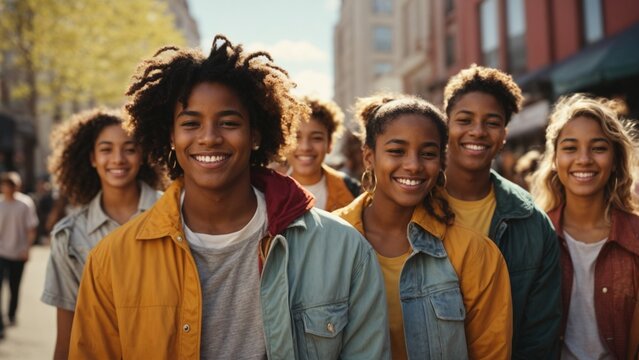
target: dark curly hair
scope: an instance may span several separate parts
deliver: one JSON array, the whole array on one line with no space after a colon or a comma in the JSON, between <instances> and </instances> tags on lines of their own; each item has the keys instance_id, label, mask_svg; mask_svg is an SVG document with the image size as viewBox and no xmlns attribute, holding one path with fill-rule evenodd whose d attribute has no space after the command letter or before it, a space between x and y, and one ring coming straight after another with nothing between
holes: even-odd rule
<instances>
[{"instance_id":1,"label":"dark curly hair","mask_svg":"<svg viewBox=\"0 0 639 360\"><path fill-rule=\"evenodd\" d=\"M53 178L54 183L58 186L60 193L75 205L84 205L89 203L101 189L101 184L99 176L95 168L91 164L90 159L94 148L95 142L102 131L107 127L113 125L123 126L124 119L122 111L102 109L93 109L75 115L68 121L61 124L55 128L50 137L50 142L53 152L48 159L48 168ZM164 175L158 168L150 165L143 150L142 155L142 164L136 177L137 181L142 181L154 188L162 188Z\"/></svg>"},{"instance_id":2,"label":"dark curly hair","mask_svg":"<svg viewBox=\"0 0 639 360\"><path fill-rule=\"evenodd\" d=\"M152 161L167 168L172 180L184 174L178 163L170 160L170 140L173 124L174 110L179 101L185 108L192 89L198 84L208 82L220 83L234 90L248 110L251 128L257 130L261 136L260 149L251 152L251 165L263 166L274 160L283 159L283 155L293 144L298 121L308 119L310 109L302 101L295 98L290 91L295 85L289 78L287 72L274 64L270 55L264 51L245 54L241 45L234 46L225 36L217 35L213 41L210 54L206 57L198 50L169 46L159 49L153 57L142 62L133 77L133 81L125 94L132 97L125 107L130 116L126 123L127 127L141 144L142 148L149 152Z\"/></svg>"},{"instance_id":3,"label":"dark curly hair","mask_svg":"<svg viewBox=\"0 0 639 360\"><path fill-rule=\"evenodd\" d=\"M454 76L450 78L444 90L444 110L449 117L452 109L462 96L471 92L482 92L493 96L501 105L506 115L505 124L506 126L510 120L512 115L519 112L523 101L523 97L520 89L511 76L497 69L483 67L473 64L468 68L464 69Z\"/></svg>"},{"instance_id":4,"label":"dark curly hair","mask_svg":"<svg viewBox=\"0 0 639 360\"><path fill-rule=\"evenodd\" d=\"M374 150L376 138L385 132L390 123L402 115L414 114L419 115L431 120L435 124L440 137L440 156L441 170L434 188L424 200L424 205L427 211L439 221L445 224L451 224L454 219L454 215L443 193L445 184L446 150L448 139L448 129L446 118L442 112L429 102L418 97L400 94L380 94L369 97L359 98L355 105L355 114L364 134L359 134L365 146Z\"/></svg>"},{"instance_id":5,"label":"dark curly hair","mask_svg":"<svg viewBox=\"0 0 639 360\"><path fill-rule=\"evenodd\" d=\"M340 108L334 101L326 100L311 96L304 96L303 100L311 109L311 118L322 124L327 130L330 142L333 142L340 136L343 130L344 114Z\"/></svg>"}]
</instances>

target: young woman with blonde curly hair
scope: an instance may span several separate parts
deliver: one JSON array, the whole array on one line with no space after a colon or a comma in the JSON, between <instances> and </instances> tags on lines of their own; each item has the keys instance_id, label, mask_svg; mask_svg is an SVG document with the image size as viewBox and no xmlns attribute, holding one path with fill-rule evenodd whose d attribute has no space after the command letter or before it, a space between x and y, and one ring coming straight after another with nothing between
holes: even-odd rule
<instances>
[{"instance_id":1,"label":"young woman with blonde curly hair","mask_svg":"<svg viewBox=\"0 0 639 360\"><path fill-rule=\"evenodd\" d=\"M54 359L67 359L71 329L82 272L89 252L102 238L134 216L150 208L161 194L155 190L163 185L164 174L157 168L150 165L140 147L123 128L124 116L120 110L93 109L76 115L56 128L51 136L51 144L54 150L49 160L49 169L62 196L69 199L79 209L58 222L52 231L51 251L42 301L57 308L57 336Z\"/></svg>"},{"instance_id":2,"label":"young woman with blonde curly hair","mask_svg":"<svg viewBox=\"0 0 639 360\"><path fill-rule=\"evenodd\" d=\"M549 215L557 231L561 247L563 313L562 329L563 340L562 359L636 358L639 347L636 338L631 341L631 331L638 332L639 250L639 220L637 203L632 191L633 181L633 170L636 165L635 148L628 127L622 123L609 100L577 94L559 99L553 110L546 133L546 150L538 171L534 176L533 194L537 202Z\"/></svg>"}]
</instances>

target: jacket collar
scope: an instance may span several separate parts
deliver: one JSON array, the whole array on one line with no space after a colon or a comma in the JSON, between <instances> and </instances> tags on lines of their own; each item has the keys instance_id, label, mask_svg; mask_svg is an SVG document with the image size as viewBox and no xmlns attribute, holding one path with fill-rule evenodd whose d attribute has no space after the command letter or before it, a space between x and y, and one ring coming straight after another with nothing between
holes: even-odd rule
<instances>
[{"instance_id":1,"label":"jacket collar","mask_svg":"<svg viewBox=\"0 0 639 360\"><path fill-rule=\"evenodd\" d=\"M493 218L498 220L505 219L510 219L525 218L529 217L533 214L535 206L532 197L524 190L501 176L492 169L490 175L494 190L497 204Z\"/></svg>"},{"instance_id":2,"label":"jacket collar","mask_svg":"<svg viewBox=\"0 0 639 360\"><path fill-rule=\"evenodd\" d=\"M636 229L639 229L639 216L624 211L614 207L611 210L611 229L607 242L614 242L628 251L639 256L639 234ZM563 228L563 217L564 203L556 208L548 212L548 215L551 220L559 238L564 239Z\"/></svg>"},{"instance_id":3,"label":"jacket collar","mask_svg":"<svg viewBox=\"0 0 639 360\"><path fill-rule=\"evenodd\" d=\"M434 241L435 238L443 240L445 236L447 227L432 217L422 205L418 205L415 209L408 227L409 237L411 245L414 249L436 257L445 257L446 253L440 241ZM364 208L370 205L372 199L369 194L363 193L347 206L335 212L339 216L348 222L360 232L365 238L365 233L362 219ZM427 233L433 236L424 236Z\"/></svg>"},{"instance_id":4,"label":"jacket collar","mask_svg":"<svg viewBox=\"0 0 639 360\"><path fill-rule=\"evenodd\" d=\"M101 206L101 201L102 191L101 189L88 205L87 224L87 230L89 235L98 229L106 222L111 221L115 222L104 211ZM152 207L157 198L157 192L144 182L139 182L140 188L140 197L138 203L137 214L141 213Z\"/></svg>"},{"instance_id":5,"label":"jacket collar","mask_svg":"<svg viewBox=\"0 0 639 360\"><path fill-rule=\"evenodd\" d=\"M304 214L311 209L314 204L314 197L290 177L281 175L272 170L260 167L251 169L251 184L264 193L267 207L268 229L269 235L274 236L283 232L289 226L305 226L303 219L298 219ZM180 195L183 188L183 178L178 178L170 186L150 211L147 222L138 235L138 239L157 239L166 236L172 236L181 232L182 224L180 205Z\"/></svg>"}]
</instances>

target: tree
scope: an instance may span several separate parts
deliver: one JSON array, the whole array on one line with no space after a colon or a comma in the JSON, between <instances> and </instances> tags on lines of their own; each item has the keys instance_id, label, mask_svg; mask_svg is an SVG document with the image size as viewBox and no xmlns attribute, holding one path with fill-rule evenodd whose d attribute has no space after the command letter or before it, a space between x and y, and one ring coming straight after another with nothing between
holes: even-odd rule
<instances>
[{"instance_id":1,"label":"tree","mask_svg":"<svg viewBox=\"0 0 639 360\"><path fill-rule=\"evenodd\" d=\"M3 65L0 69L1 90L10 92L1 96L12 105L21 103L32 118L36 129L41 115L61 117L67 112L95 104L117 105L122 102L123 94L137 63L159 47L168 44L182 45L186 40L175 27L172 15L168 11L166 2L158 0L84 0L70 1L48 0L0 0L0 61Z\"/></svg>"}]
</instances>

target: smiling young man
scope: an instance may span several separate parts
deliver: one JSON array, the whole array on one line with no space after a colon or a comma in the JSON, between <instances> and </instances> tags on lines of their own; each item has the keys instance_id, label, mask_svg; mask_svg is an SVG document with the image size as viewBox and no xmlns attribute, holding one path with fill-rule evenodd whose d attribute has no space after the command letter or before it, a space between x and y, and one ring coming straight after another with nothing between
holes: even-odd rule
<instances>
[{"instance_id":1,"label":"smiling young man","mask_svg":"<svg viewBox=\"0 0 639 360\"><path fill-rule=\"evenodd\" d=\"M235 46L218 34L208 57L195 50L164 47L141 65L128 92L132 98L127 107L132 134L154 161L168 167L173 183L151 209L106 237L89 256L80 288L71 342L71 359L120 358L183 359L338 359L386 359L389 353L384 287L373 249L357 231L334 216L312 208L314 199L297 182L264 167L285 152L299 119L308 117L309 108L290 93L293 84L267 53L244 53L242 46Z\"/></svg>"},{"instance_id":2,"label":"smiling young man","mask_svg":"<svg viewBox=\"0 0 639 360\"><path fill-rule=\"evenodd\" d=\"M331 168L324 163L325 156L332 151L332 147L337 138L342 133L344 115L338 105L331 101L308 96L303 98L306 104L310 106L312 112L309 120L301 122L297 132L297 146L288 154L288 162L290 166L290 176L299 182L304 188L312 193L316 200L315 206L328 211L332 211L347 205L360 193L360 183L345 174Z\"/></svg>"},{"instance_id":3,"label":"smiling young man","mask_svg":"<svg viewBox=\"0 0 639 360\"><path fill-rule=\"evenodd\" d=\"M448 119L449 129L446 195L455 214L455 221L490 237L500 249L507 263L511 282L513 306L513 359L554 358L558 356L561 313L559 251L554 230L547 216L535 206L529 194L491 169L491 163L505 144L507 131L506 127L513 114L519 111L522 100L521 91L510 76L498 70L474 65L463 70L449 80L444 91L444 106Z\"/></svg>"}]
</instances>

